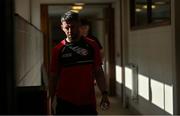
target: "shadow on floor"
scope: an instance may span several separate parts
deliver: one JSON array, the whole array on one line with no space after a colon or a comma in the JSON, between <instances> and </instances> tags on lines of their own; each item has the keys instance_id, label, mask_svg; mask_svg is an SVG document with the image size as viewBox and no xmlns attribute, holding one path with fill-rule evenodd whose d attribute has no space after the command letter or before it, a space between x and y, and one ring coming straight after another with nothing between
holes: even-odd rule
<instances>
[{"instance_id":1,"label":"shadow on floor","mask_svg":"<svg viewBox=\"0 0 180 116\"><path fill-rule=\"evenodd\" d=\"M101 97L99 89L96 87L96 91L97 105L97 110L99 115L135 115L133 112L126 108L123 108L122 103L119 98L115 97L109 97L110 102L111 104L110 109L106 110L105 111L101 110L99 105L100 103Z\"/></svg>"}]
</instances>

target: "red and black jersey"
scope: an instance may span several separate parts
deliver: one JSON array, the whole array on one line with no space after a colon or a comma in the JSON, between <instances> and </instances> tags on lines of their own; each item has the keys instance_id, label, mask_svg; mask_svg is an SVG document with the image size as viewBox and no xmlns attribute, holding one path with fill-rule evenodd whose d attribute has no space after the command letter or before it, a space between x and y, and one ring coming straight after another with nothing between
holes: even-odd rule
<instances>
[{"instance_id":1,"label":"red and black jersey","mask_svg":"<svg viewBox=\"0 0 180 116\"><path fill-rule=\"evenodd\" d=\"M94 40L97 44L99 48L99 49L103 49L103 48L98 39L94 36L89 34L87 37L90 39Z\"/></svg>"},{"instance_id":2,"label":"red and black jersey","mask_svg":"<svg viewBox=\"0 0 180 116\"><path fill-rule=\"evenodd\" d=\"M94 60L93 58L94 52L94 51L93 47L84 41L84 39L80 39L80 40L74 43L70 43L66 42L66 44L62 49L61 53L59 55L59 60L61 65L65 67L66 67L84 64L92 64Z\"/></svg>"},{"instance_id":3,"label":"red and black jersey","mask_svg":"<svg viewBox=\"0 0 180 116\"><path fill-rule=\"evenodd\" d=\"M64 40L59 43L53 50L52 52L51 73L54 73L59 74L59 79L58 81L56 95L62 99L68 101L77 105L86 105L91 104L95 106L96 102L95 102L94 81L93 71L97 69L101 66L102 62L101 61L100 52L98 47L96 43L92 40L85 38L81 38L80 40L76 42L70 43Z\"/></svg>"}]
</instances>

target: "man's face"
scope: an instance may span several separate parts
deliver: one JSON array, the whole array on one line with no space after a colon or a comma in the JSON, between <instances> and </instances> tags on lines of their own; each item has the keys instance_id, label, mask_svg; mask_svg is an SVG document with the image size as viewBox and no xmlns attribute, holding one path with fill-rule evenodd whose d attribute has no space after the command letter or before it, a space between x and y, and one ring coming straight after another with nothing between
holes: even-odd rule
<instances>
[{"instance_id":1,"label":"man's face","mask_svg":"<svg viewBox=\"0 0 180 116\"><path fill-rule=\"evenodd\" d=\"M80 29L80 34L86 37L88 35L89 31L89 26L88 25L87 25L80 26L80 27L79 31Z\"/></svg>"},{"instance_id":2,"label":"man's face","mask_svg":"<svg viewBox=\"0 0 180 116\"><path fill-rule=\"evenodd\" d=\"M63 31L64 31L67 37L68 38L72 40L77 39L78 39L79 33L79 24L76 22L68 22L64 21L64 23L63 21L61 27Z\"/></svg>"}]
</instances>

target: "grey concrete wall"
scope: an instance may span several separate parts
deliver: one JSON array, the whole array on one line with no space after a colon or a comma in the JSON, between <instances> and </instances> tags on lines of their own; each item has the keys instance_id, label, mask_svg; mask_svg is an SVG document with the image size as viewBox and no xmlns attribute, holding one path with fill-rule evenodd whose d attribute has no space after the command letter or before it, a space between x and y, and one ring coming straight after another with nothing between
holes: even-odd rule
<instances>
[{"instance_id":1,"label":"grey concrete wall","mask_svg":"<svg viewBox=\"0 0 180 116\"><path fill-rule=\"evenodd\" d=\"M30 0L15 0L15 12L19 14L20 15L29 22L31 22L31 15L30 17L31 13L30 14L31 10L30 6L31 8L31 4Z\"/></svg>"},{"instance_id":2,"label":"grey concrete wall","mask_svg":"<svg viewBox=\"0 0 180 116\"><path fill-rule=\"evenodd\" d=\"M21 17L17 15L15 18L15 43L14 47L15 51L15 70L16 82L17 86L40 86L41 84L41 66L43 62L43 37L41 32L36 28L29 23L24 19Z\"/></svg>"}]
</instances>

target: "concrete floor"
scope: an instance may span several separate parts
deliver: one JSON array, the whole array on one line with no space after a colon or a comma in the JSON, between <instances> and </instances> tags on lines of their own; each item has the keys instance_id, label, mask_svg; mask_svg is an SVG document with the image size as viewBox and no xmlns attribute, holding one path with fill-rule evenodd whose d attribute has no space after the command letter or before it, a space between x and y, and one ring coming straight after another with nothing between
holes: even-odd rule
<instances>
[{"instance_id":1,"label":"concrete floor","mask_svg":"<svg viewBox=\"0 0 180 116\"><path fill-rule=\"evenodd\" d=\"M134 113L128 109L127 108L123 108L122 103L119 98L115 97L109 97L110 103L111 104L109 109L104 111L105 110L101 110L100 106L99 106L101 98L101 95L99 89L98 90L97 86L95 86L96 93L97 107L98 115L135 115L135 113ZM56 101L55 103L54 101L54 111L55 109Z\"/></svg>"},{"instance_id":2,"label":"concrete floor","mask_svg":"<svg viewBox=\"0 0 180 116\"><path fill-rule=\"evenodd\" d=\"M100 92L98 88L96 88L97 103L97 110L99 115L135 115L133 112L126 108L123 108L122 103L119 98L115 97L109 97L110 103L111 103L110 108L110 109L103 111L105 110L101 110L99 105L100 103L101 97Z\"/></svg>"}]
</instances>

